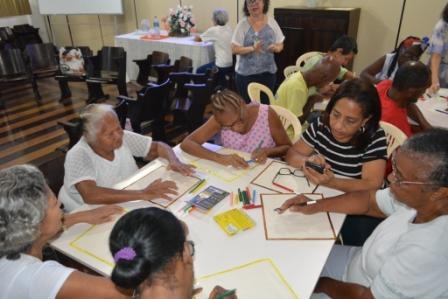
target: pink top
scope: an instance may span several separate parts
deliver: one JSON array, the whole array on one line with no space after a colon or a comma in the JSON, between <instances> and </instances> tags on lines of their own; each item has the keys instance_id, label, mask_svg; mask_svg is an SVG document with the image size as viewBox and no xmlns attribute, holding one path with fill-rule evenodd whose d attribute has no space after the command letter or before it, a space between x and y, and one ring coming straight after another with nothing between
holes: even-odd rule
<instances>
[{"instance_id":1,"label":"pink top","mask_svg":"<svg viewBox=\"0 0 448 299\"><path fill-rule=\"evenodd\" d=\"M268 105L260 104L259 106L257 118L253 125L250 129L246 134L241 134L237 132L230 130L221 130L221 142L224 147L238 150L251 153L259 147L260 143L262 148L271 148L277 146L271 135L268 117L269 107Z\"/></svg>"}]
</instances>

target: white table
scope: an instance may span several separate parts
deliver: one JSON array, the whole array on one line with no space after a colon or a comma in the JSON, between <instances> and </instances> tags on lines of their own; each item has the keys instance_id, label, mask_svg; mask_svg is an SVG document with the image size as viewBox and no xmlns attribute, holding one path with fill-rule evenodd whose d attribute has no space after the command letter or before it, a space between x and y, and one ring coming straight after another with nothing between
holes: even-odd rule
<instances>
[{"instance_id":1,"label":"white table","mask_svg":"<svg viewBox=\"0 0 448 299\"><path fill-rule=\"evenodd\" d=\"M210 62L214 60L214 51L213 44L209 42L195 42L193 36L183 37L170 37L158 40L141 40L142 34L130 33L122 35L115 36L115 46L123 47L127 53L127 61L126 68L128 78L132 80L136 79L138 72L138 67L133 60L138 59L144 59L154 51L160 51L168 53L172 64L174 64L174 61L182 56L190 57L193 61L193 70L202 65Z\"/></svg>"},{"instance_id":2,"label":"white table","mask_svg":"<svg viewBox=\"0 0 448 299\"><path fill-rule=\"evenodd\" d=\"M440 89L437 95L430 97L426 95L421 99L418 100L416 104L419 109L422 113L425 118L431 125L435 127L439 127L448 128L448 89Z\"/></svg>"},{"instance_id":3,"label":"white table","mask_svg":"<svg viewBox=\"0 0 448 299\"><path fill-rule=\"evenodd\" d=\"M229 209L231 205L227 197L207 214L194 211L186 215L180 216L179 209L185 205L185 201L194 195L188 193L182 198L178 199L169 209L188 224L190 232L189 238L196 243L195 276L199 277L253 261L262 258L270 258L275 264L297 295L302 299L309 298L319 277L321 271L333 245L334 240L265 240L261 208L246 211L256 223L255 227L228 238L211 217L218 213ZM88 228L88 224L79 224L72 227L56 240L52 242L52 246L66 255L94 270L108 276L113 268L98 260L77 250L70 246L70 242ZM249 171L246 176L242 177L230 184L224 182L212 176L208 176L206 186L213 185L228 191L236 192L238 188L245 188L252 180L265 166L257 166ZM338 233L342 225L345 215L332 213L330 214L336 233ZM136 201L123 204L128 209L152 205L148 202ZM339 194L340 192L319 186L316 192L329 196ZM273 193L265 188L249 185L260 193ZM192 157L184 153L178 154L185 163ZM94 244L100 248L104 248L109 244ZM147 165L138 172L141 172L158 161Z\"/></svg>"}]
</instances>

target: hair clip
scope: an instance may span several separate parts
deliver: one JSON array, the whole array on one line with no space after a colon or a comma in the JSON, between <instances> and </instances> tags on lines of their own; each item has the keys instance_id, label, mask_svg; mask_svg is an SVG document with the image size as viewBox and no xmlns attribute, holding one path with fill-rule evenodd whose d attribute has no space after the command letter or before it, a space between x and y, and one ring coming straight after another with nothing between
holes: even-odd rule
<instances>
[{"instance_id":1,"label":"hair clip","mask_svg":"<svg viewBox=\"0 0 448 299\"><path fill-rule=\"evenodd\" d=\"M136 257L136 253L134 249L131 247L124 247L115 253L114 257L114 261L117 262L122 259L124 260L131 261Z\"/></svg>"}]
</instances>

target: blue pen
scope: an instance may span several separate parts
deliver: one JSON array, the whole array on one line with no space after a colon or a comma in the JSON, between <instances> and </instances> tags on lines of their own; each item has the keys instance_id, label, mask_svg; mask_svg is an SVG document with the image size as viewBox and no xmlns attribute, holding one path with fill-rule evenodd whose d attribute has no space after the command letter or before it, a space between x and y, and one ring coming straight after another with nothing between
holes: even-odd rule
<instances>
[{"instance_id":1,"label":"blue pen","mask_svg":"<svg viewBox=\"0 0 448 299\"><path fill-rule=\"evenodd\" d=\"M256 149L257 150L261 148L264 142L264 140L261 140ZM246 163L252 163L256 162L255 159L249 159L251 160L246 160Z\"/></svg>"},{"instance_id":2,"label":"blue pen","mask_svg":"<svg viewBox=\"0 0 448 299\"><path fill-rule=\"evenodd\" d=\"M253 189L252 196L252 201L255 206L256 198L256 191L257 190Z\"/></svg>"}]
</instances>

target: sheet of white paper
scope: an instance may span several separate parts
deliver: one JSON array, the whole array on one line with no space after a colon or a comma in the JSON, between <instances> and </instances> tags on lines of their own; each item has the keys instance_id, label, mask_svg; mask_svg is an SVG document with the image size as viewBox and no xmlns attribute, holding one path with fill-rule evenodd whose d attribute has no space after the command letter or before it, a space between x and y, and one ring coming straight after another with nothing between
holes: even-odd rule
<instances>
[{"instance_id":1,"label":"sheet of white paper","mask_svg":"<svg viewBox=\"0 0 448 299\"><path fill-rule=\"evenodd\" d=\"M124 188L126 190L138 190L146 188L148 185L157 179L168 180L174 181L177 186L177 195L170 196L172 200L167 200L162 198L150 200L155 203L164 207L167 207L193 187L201 180L197 177L185 176L177 172L167 169L166 166L161 165L156 169L150 172L135 182Z\"/></svg>"},{"instance_id":2,"label":"sheet of white paper","mask_svg":"<svg viewBox=\"0 0 448 299\"><path fill-rule=\"evenodd\" d=\"M274 160L252 181L252 185L253 184L281 193L312 193L316 186L316 185L308 181L304 176L302 177L290 174L286 175L277 175L280 168L288 168L292 173L295 169L294 167L290 166L283 162ZM297 173L303 174L301 171L296 170L296 174ZM272 182L275 177L275 181L276 185Z\"/></svg>"},{"instance_id":3,"label":"sheet of white paper","mask_svg":"<svg viewBox=\"0 0 448 299\"><path fill-rule=\"evenodd\" d=\"M236 289L236 295L240 298L248 298L267 299L280 298L285 299L298 297L293 291L272 262L268 259L263 259L218 273L197 279L197 285L203 288L202 292L195 297L197 299L203 299L207 298L213 288L217 285L219 285L227 289Z\"/></svg>"},{"instance_id":4,"label":"sheet of white paper","mask_svg":"<svg viewBox=\"0 0 448 299\"><path fill-rule=\"evenodd\" d=\"M306 215L296 212L291 212L288 210L281 214L277 213L275 209L281 206L285 201L293 196L293 194L261 194L263 209L265 234L267 239L335 239L335 233L331 221L327 213L319 213L311 215ZM311 194L306 196L313 200L322 198L321 194Z\"/></svg>"}]
</instances>

